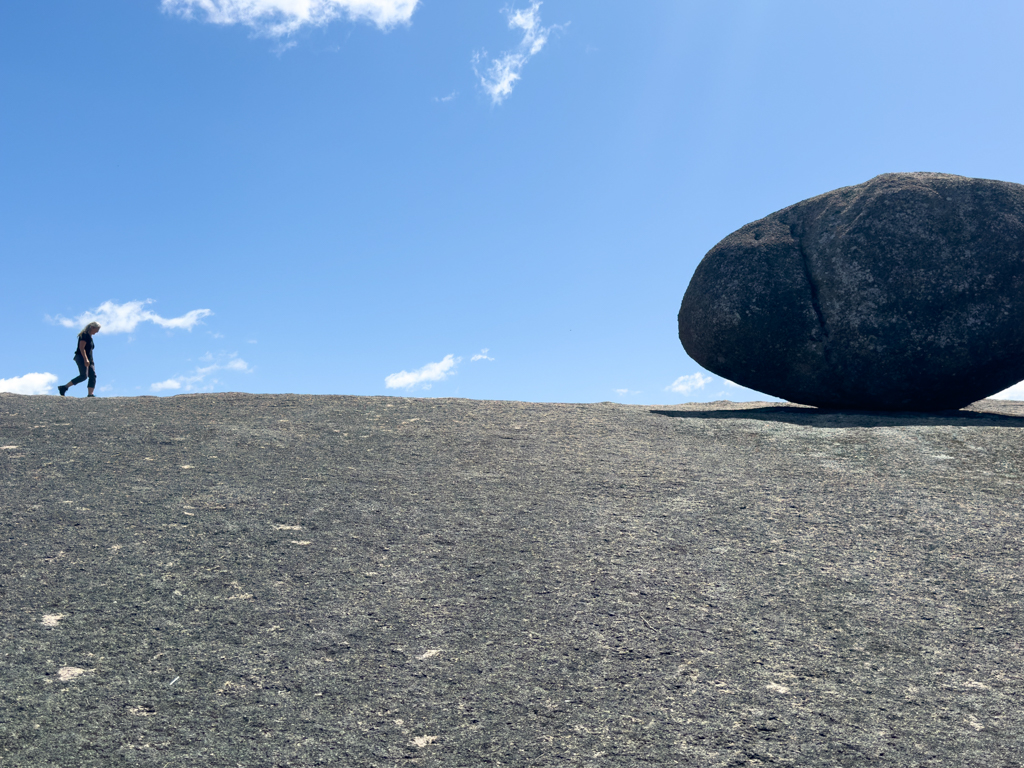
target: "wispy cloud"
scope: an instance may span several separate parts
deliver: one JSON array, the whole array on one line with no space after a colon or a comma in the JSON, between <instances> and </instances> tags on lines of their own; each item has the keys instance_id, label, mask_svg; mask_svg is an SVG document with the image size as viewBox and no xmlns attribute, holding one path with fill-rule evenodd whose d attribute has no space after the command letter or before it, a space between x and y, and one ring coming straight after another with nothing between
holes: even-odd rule
<instances>
[{"instance_id":1,"label":"wispy cloud","mask_svg":"<svg viewBox=\"0 0 1024 768\"><path fill-rule=\"evenodd\" d=\"M683 394L688 394L694 391L701 389L713 380L711 376L706 376L698 372L693 374L681 376L665 389L665 390Z\"/></svg>"},{"instance_id":2,"label":"wispy cloud","mask_svg":"<svg viewBox=\"0 0 1024 768\"><path fill-rule=\"evenodd\" d=\"M220 382L216 379L206 380L213 374L219 371L231 371L251 374L252 370L246 362L235 354L227 355L222 354L215 357L208 352L202 359L206 361L214 361L210 365L198 367L190 374L170 378L161 382L157 382L150 385L152 391L157 392L169 390L181 390L185 391L210 390Z\"/></svg>"},{"instance_id":3,"label":"wispy cloud","mask_svg":"<svg viewBox=\"0 0 1024 768\"><path fill-rule=\"evenodd\" d=\"M479 66L486 57L486 51L474 55L473 62L474 71L494 104L501 104L511 92L515 84L521 77L520 72L528 61L544 47L552 30L559 29L565 25L541 26L539 11L541 2L533 2L529 8L525 10L503 9L508 18L508 25L510 29L523 31L523 38L514 51L505 52L502 56L491 61L484 74L480 73Z\"/></svg>"},{"instance_id":4,"label":"wispy cloud","mask_svg":"<svg viewBox=\"0 0 1024 768\"><path fill-rule=\"evenodd\" d=\"M453 100L458 96L458 92L453 92L448 95L443 97L434 97L434 102L444 103L449 102Z\"/></svg>"},{"instance_id":5,"label":"wispy cloud","mask_svg":"<svg viewBox=\"0 0 1024 768\"><path fill-rule=\"evenodd\" d=\"M990 396L993 399L1020 400L1024 401L1024 380L1002 391Z\"/></svg>"},{"instance_id":6,"label":"wispy cloud","mask_svg":"<svg viewBox=\"0 0 1024 768\"><path fill-rule=\"evenodd\" d=\"M37 395L46 394L50 392L58 380L56 375L49 373L30 373L22 376L5 379L0 379L0 392L4 392L27 395Z\"/></svg>"},{"instance_id":7,"label":"wispy cloud","mask_svg":"<svg viewBox=\"0 0 1024 768\"><path fill-rule=\"evenodd\" d=\"M207 22L226 25L243 24L268 37L279 37L291 34L304 25L322 26L342 17L354 20L366 20L383 30L409 22L419 0L162 0L162 10L189 18L200 16Z\"/></svg>"},{"instance_id":8,"label":"wispy cloud","mask_svg":"<svg viewBox=\"0 0 1024 768\"><path fill-rule=\"evenodd\" d=\"M440 381L455 373L455 368L462 359L449 354L442 361L429 363L414 371L410 372L403 370L398 373L391 374L385 377L385 388L394 389L400 388L411 389L418 385L422 385L424 389L430 389L431 382Z\"/></svg>"},{"instance_id":9,"label":"wispy cloud","mask_svg":"<svg viewBox=\"0 0 1024 768\"><path fill-rule=\"evenodd\" d=\"M166 390L176 390L181 389L183 385L181 380L172 378L164 381L151 384L151 390L158 392Z\"/></svg>"},{"instance_id":10,"label":"wispy cloud","mask_svg":"<svg viewBox=\"0 0 1024 768\"><path fill-rule=\"evenodd\" d=\"M127 302L119 305L111 301L105 302L95 309L70 319L59 316L51 319L68 328L79 328L93 321L100 323L103 334L133 332L139 323L148 321L165 328L190 330L204 318L214 313L208 309L193 310L178 318L164 318L148 310L142 309L146 305L154 302L152 300Z\"/></svg>"},{"instance_id":11,"label":"wispy cloud","mask_svg":"<svg viewBox=\"0 0 1024 768\"><path fill-rule=\"evenodd\" d=\"M476 354L471 357L471 362L474 361L484 360L493 361L495 358L487 356L488 348L483 348L480 353Z\"/></svg>"}]
</instances>

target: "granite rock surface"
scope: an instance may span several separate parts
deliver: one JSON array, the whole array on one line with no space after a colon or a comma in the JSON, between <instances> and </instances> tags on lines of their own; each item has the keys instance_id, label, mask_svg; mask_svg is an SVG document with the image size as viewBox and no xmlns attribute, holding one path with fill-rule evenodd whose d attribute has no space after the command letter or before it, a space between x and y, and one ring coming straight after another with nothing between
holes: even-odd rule
<instances>
[{"instance_id":1,"label":"granite rock surface","mask_svg":"<svg viewBox=\"0 0 1024 768\"><path fill-rule=\"evenodd\" d=\"M1023 404L987 400L959 413L875 414L758 403L651 406L556 404L425 399L206 394L160 398L93 399L0 395L0 767L460 766L871 766L1013 768L1024 764L1024 617Z\"/></svg>"},{"instance_id":2,"label":"granite rock surface","mask_svg":"<svg viewBox=\"0 0 1024 768\"><path fill-rule=\"evenodd\" d=\"M787 400L818 406L887 410L937 410L962 407L1024 380L1024 185L934 173L887 174L801 202L745 226L716 245L700 263L686 291L679 314L679 336L688 354L704 367L731 381Z\"/></svg>"}]
</instances>

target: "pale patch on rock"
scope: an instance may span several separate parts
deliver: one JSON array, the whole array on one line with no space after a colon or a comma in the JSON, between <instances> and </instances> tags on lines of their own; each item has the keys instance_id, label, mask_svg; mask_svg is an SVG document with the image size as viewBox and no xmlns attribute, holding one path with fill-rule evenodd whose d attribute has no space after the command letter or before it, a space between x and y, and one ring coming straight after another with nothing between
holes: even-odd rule
<instances>
[{"instance_id":1,"label":"pale patch on rock","mask_svg":"<svg viewBox=\"0 0 1024 768\"><path fill-rule=\"evenodd\" d=\"M413 745L418 748L423 748L437 741L439 737L430 735L422 735L424 736L415 737L412 741Z\"/></svg>"},{"instance_id":2,"label":"pale patch on rock","mask_svg":"<svg viewBox=\"0 0 1024 768\"><path fill-rule=\"evenodd\" d=\"M43 616L41 621L44 626L52 627L56 627L61 619L65 617L65 614L48 614Z\"/></svg>"},{"instance_id":3,"label":"pale patch on rock","mask_svg":"<svg viewBox=\"0 0 1024 768\"><path fill-rule=\"evenodd\" d=\"M60 668L58 672L59 679L62 681L68 681L76 678L84 674L86 670L81 668L66 666Z\"/></svg>"},{"instance_id":4,"label":"pale patch on rock","mask_svg":"<svg viewBox=\"0 0 1024 768\"><path fill-rule=\"evenodd\" d=\"M442 649L430 649L421 655L415 658L419 660L425 660L433 657L438 655L442 653Z\"/></svg>"},{"instance_id":5,"label":"pale patch on rock","mask_svg":"<svg viewBox=\"0 0 1024 768\"><path fill-rule=\"evenodd\" d=\"M310 545L313 542L306 540L291 540L291 543L302 546Z\"/></svg>"},{"instance_id":6,"label":"pale patch on rock","mask_svg":"<svg viewBox=\"0 0 1024 768\"><path fill-rule=\"evenodd\" d=\"M771 691L782 694L790 693L790 688L786 686L774 683L768 684L766 688Z\"/></svg>"},{"instance_id":7,"label":"pale patch on rock","mask_svg":"<svg viewBox=\"0 0 1024 768\"><path fill-rule=\"evenodd\" d=\"M273 526L275 530L301 530L304 528L300 525L291 525L275 524Z\"/></svg>"}]
</instances>

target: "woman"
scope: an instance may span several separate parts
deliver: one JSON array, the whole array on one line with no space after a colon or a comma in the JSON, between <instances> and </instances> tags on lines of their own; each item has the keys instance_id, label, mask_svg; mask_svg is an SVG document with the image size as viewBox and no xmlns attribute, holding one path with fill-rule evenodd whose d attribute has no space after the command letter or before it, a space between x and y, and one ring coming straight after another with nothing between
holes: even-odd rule
<instances>
[{"instance_id":1,"label":"woman","mask_svg":"<svg viewBox=\"0 0 1024 768\"><path fill-rule=\"evenodd\" d=\"M96 322L90 322L79 334L74 359L78 366L80 375L72 380L67 384L58 387L60 396L64 396L69 388L83 381L88 377L88 397L95 397L94 390L96 383L96 373L93 354L94 346L92 336L100 330L101 326Z\"/></svg>"}]
</instances>

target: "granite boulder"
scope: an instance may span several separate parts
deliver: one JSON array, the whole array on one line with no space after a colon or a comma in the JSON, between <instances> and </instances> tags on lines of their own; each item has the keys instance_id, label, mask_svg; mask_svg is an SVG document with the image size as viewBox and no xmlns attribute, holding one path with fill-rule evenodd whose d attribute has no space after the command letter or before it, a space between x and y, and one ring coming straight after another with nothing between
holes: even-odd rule
<instances>
[{"instance_id":1,"label":"granite boulder","mask_svg":"<svg viewBox=\"0 0 1024 768\"><path fill-rule=\"evenodd\" d=\"M893 173L805 200L747 225L722 240L701 261L687 289L678 315L679 337L687 353L703 367L735 383L791 401L820 407L929 411L960 408L1024 380L1024 185L937 173Z\"/></svg>"}]
</instances>

